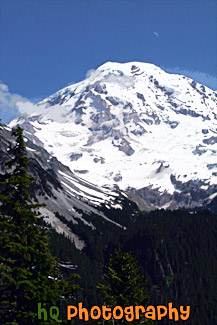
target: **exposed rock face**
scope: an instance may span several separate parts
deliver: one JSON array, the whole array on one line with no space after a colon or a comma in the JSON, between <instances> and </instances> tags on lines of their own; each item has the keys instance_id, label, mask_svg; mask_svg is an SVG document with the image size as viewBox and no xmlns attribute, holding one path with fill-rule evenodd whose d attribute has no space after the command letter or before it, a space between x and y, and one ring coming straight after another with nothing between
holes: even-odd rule
<instances>
[{"instance_id":1,"label":"exposed rock face","mask_svg":"<svg viewBox=\"0 0 217 325\"><path fill-rule=\"evenodd\" d=\"M80 158L82 157L82 153L72 153L70 157L71 160L73 161L77 160L76 161Z\"/></svg>"}]
</instances>

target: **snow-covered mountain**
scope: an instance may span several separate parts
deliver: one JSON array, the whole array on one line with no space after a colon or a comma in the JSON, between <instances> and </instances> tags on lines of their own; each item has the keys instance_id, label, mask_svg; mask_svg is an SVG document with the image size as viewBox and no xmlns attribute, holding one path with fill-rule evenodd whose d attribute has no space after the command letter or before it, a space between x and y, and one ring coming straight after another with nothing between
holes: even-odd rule
<instances>
[{"instance_id":1,"label":"snow-covered mountain","mask_svg":"<svg viewBox=\"0 0 217 325\"><path fill-rule=\"evenodd\" d=\"M135 193L148 199L157 207L198 206L214 198L217 193L217 120L217 92L210 89L184 76L167 73L155 65L137 62L125 63L117 63L107 62L89 75L85 80L62 89L34 106L35 111L21 116L10 123L11 127L17 124L21 125L26 131L25 136L44 147L48 152L70 168L75 174L92 183L108 188L117 188Z\"/></svg>"}]
</instances>

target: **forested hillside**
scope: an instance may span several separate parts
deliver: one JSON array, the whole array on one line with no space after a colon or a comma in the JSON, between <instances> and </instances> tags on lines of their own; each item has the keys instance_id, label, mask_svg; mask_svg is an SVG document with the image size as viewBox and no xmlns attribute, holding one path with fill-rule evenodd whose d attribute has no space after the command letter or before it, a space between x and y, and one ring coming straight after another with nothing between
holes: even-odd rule
<instances>
[{"instance_id":1,"label":"forested hillside","mask_svg":"<svg viewBox=\"0 0 217 325\"><path fill-rule=\"evenodd\" d=\"M191 305L190 319L182 323L197 325L212 324L216 322L215 315L216 307L215 303L217 287L216 283L217 255L217 217L208 211L193 213L185 211L170 211L160 210L147 213L139 214L135 220L128 224L128 228L124 231L112 229L106 229L103 233L101 229L91 232L86 228L84 232L88 245L81 253L76 250L73 245L70 246L68 240L52 231L52 251L64 260L73 262L77 266L76 271L81 274L83 281L83 299L87 305L102 304L95 288L95 283L103 281L102 277L104 266L108 264L109 254L114 252L115 248L120 248L124 251L131 252L138 261L142 272L147 280L152 305L166 304L172 301L175 306L186 305ZM174 324L166 319L161 321L162 324ZM124 215L128 221L131 211Z\"/></svg>"}]
</instances>

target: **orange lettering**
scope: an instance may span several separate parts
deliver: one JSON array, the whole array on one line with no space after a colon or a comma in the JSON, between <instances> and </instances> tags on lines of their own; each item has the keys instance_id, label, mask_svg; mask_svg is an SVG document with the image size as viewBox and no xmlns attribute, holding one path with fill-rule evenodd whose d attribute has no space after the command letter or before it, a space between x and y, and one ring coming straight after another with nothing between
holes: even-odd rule
<instances>
[{"instance_id":1,"label":"orange lettering","mask_svg":"<svg viewBox=\"0 0 217 325\"><path fill-rule=\"evenodd\" d=\"M88 311L87 309L82 307L83 303L81 301L79 304L78 302L79 314L79 320L83 320L83 313L84 315L84 319L85 321L89 321L89 316Z\"/></svg>"},{"instance_id":2,"label":"orange lettering","mask_svg":"<svg viewBox=\"0 0 217 325\"><path fill-rule=\"evenodd\" d=\"M165 316L167 315L167 307L162 305L161 305L157 306L158 321L159 320L160 320ZM160 311L163 310L162 312Z\"/></svg>"},{"instance_id":3,"label":"orange lettering","mask_svg":"<svg viewBox=\"0 0 217 325\"><path fill-rule=\"evenodd\" d=\"M184 306L180 306L180 311L182 314L181 313L180 318L183 320L187 320L189 318L190 314L190 305L189 305L187 306L186 307L186 311L184 311ZM184 313L185 315L186 316L183 315Z\"/></svg>"},{"instance_id":4,"label":"orange lettering","mask_svg":"<svg viewBox=\"0 0 217 325\"><path fill-rule=\"evenodd\" d=\"M124 312L126 315L125 314L125 319L129 322L133 321L134 319L134 310L133 306L129 306L124 308Z\"/></svg>"},{"instance_id":5,"label":"orange lettering","mask_svg":"<svg viewBox=\"0 0 217 325\"><path fill-rule=\"evenodd\" d=\"M76 307L73 305L68 305L67 308L67 320L70 320L77 315L78 311L77 307ZM74 309L74 313L72 315L71 310Z\"/></svg>"},{"instance_id":6,"label":"orange lettering","mask_svg":"<svg viewBox=\"0 0 217 325\"><path fill-rule=\"evenodd\" d=\"M104 320L110 320L112 316L111 310L112 309L104 305L102 305L102 316ZM108 313L108 315L105 314Z\"/></svg>"},{"instance_id":7,"label":"orange lettering","mask_svg":"<svg viewBox=\"0 0 217 325\"><path fill-rule=\"evenodd\" d=\"M146 310L145 317L149 319L156 320L156 311L154 306L151 305L147 307Z\"/></svg>"},{"instance_id":8,"label":"orange lettering","mask_svg":"<svg viewBox=\"0 0 217 325\"><path fill-rule=\"evenodd\" d=\"M99 319L101 316L101 311L99 307L97 306L93 306L91 309L90 313L90 317L95 320ZM93 312L96 311L97 313L97 315Z\"/></svg>"},{"instance_id":9,"label":"orange lettering","mask_svg":"<svg viewBox=\"0 0 217 325\"><path fill-rule=\"evenodd\" d=\"M169 304L168 302L169 312L169 319L173 320L171 319L173 319L173 313L174 315L174 321L178 321L179 319L179 314L177 309L172 307L172 302L170 302Z\"/></svg>"},{"instance_id":10,"label":"orange lettering","mask_svg":"<svg viewBox=\"0 0 217 325\"><path fill-rule=\"evenodd\" d=\"M138 320L140 319L140 312L139 312L141 309L141 313L145 313L145 309L144 306L140 305L142 306L135 306L135 319Z\"/></svg>"},{"instance_id":11,"label":"orange lettering","mask_svg":"<svg viewBox=\"0 0 217 325\"><path fill-rule=\"evenodd\" d=\"M123 310L121 306L115 306L113 310L113 315L114 319L117 319L118 320L122 318L123 316ZM121 315L117 315L117 310L119 310L120 314Z\"/></svg>"}]
</instances>

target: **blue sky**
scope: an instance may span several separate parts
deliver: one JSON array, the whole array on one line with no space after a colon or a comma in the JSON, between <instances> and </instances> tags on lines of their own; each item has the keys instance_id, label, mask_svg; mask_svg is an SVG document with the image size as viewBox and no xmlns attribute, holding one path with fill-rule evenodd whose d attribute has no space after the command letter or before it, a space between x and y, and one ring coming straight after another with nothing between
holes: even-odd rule
<instances>
[{"instance_id":1,"label":"blue sky","mask_svg":"<svg viewBox=\"0 0 217 325\"><path fill-rule=\"evenodd\" d=\"M5 123L17 114L15 102L28 99L35 102L46 97L69 84L83 80L88 70L95 69L106 61L114 61L121 62L136 61L149 62L164 68L168 72L182 73L189 76L213 89L217 89L217 1L212 0L81 0L0 0L0 116Z\"/></svg>"}]
</instances>

